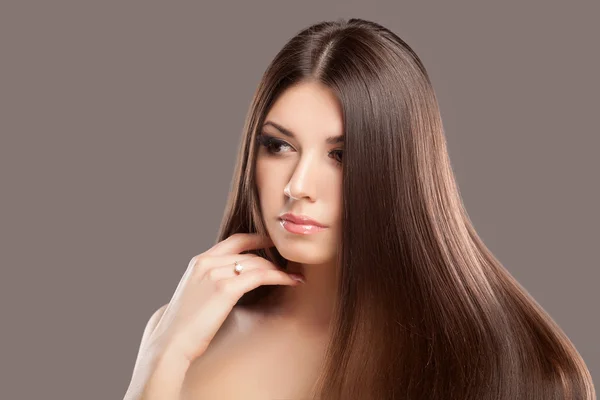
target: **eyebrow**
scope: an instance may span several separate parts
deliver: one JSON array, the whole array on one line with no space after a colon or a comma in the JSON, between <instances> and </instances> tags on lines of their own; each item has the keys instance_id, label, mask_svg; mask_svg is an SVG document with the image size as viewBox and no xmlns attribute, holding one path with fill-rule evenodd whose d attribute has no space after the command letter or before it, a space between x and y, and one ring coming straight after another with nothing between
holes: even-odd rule
<instances>
[{"instance_id":1,"label":"eyebrow","mask_svg":"<svg viewBox=\"0 0 600 400\"><path fill-rule=\"evenodd\" d=\"M292 138L296 138L293 132L286 128L276 123L271 121L268 121L264 123L263 127L270 125L277 129L278 130L284 135ZM338 136L333 136L329 137L325 140L327 144L333 144L344 143L344 137L345 136L342 135Z\"/></svg>"}]
</instances>

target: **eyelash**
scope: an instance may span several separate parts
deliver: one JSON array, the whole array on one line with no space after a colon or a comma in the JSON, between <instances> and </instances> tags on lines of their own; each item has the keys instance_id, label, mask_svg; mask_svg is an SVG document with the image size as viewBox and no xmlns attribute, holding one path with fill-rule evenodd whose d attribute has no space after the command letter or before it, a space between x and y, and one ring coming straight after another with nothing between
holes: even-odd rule
<instances>
[{"instance_id":1,"label":"eyelash","mask_svg":"<svg viewBox=\"0 0 600 400\"><path fill-rule=\"evenodd\" d=\"M276 155L280 153L278 153L273 151L270 146L272 145L279 146L287 146L291 148L291 145L290 145L284 141L278 139L272 136L265 134L259 134L255 137L260 146L261 145L265 147L268 153L272 155ZM333 150L330 154L336 152L341 154L344 152L341 150ZM335 159L334 159L337 164L341 166L342 162Z\"/></svg>"}]
</instances>

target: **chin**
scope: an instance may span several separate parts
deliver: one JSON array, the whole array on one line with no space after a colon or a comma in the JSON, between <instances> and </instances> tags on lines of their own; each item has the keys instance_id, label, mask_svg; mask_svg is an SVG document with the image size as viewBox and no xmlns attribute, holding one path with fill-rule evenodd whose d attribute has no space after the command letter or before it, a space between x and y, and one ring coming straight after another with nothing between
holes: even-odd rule
<instances>
[{"instance_id":1,"label":"chin","mask_svg":"<svg viewBox=\"0 0 600 400\"><path fill-rule=\"evenodd\" d=\"M268 228L269 235L280 255L289 261L302 264L322 264L330 262L335 259L339 248L329 232L330 228L325 231L313 234L304 235L287 232L280 224L278 219L276 225Z\"/></svg>"},{"instance_id":2,"label":"chin","mask_svg":"<svg viewBox=\"0 0 600 400\"><path fill-rule=\"evenodd\" d=\"M276 247L281 256L291 262L302 264L322 264L330 262L336 255L333 249L326 248L323 243L289 243L289 240L284 238Z\"/></svg>"}]
</instances>

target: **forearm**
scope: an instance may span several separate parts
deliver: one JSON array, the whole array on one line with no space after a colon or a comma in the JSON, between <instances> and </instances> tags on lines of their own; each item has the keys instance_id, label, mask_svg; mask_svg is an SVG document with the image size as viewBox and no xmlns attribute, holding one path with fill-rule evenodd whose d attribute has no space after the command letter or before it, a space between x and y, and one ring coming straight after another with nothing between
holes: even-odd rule
<instances>
[{"instance_id":1,"label":"forearm","mask_svg":"<svg viewBox=\"0 0 600 400\"><path fill-rule=\"evenodd\" d=\"M140 365L139 371L135 371L128 389L123 400L174 400L179 399L185 375L190 364L188 361L181 357L169 356L164 354Z\"/></svg>"}]
</instances>

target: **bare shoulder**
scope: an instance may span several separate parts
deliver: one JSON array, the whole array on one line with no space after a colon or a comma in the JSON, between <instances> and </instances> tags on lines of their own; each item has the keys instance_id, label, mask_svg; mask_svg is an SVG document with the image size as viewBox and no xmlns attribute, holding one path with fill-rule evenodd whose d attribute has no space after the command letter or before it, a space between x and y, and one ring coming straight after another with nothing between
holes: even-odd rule
<instances>
[{"instance_id":1,"label":"bare shoulder","mask_svg":"<svg viewBox=\"0 0 600 400\"><path fill-rule=\"evenodd\" d=\"M149 336L153 332L169 304L168 303L163 305L153 312L153 313L148 320L142 336L142 342L140 347L143 347Z\"/></svg>"},{"instance_id":2,"label":"bare shoulder","mask_svg":"<svg viewBox=\"0 0 600 400\"><path fill-rule=\"evenodd\" d=\"M150 336L158 324L168 305L168 303L163 305L153 312L153 314L149 318L144 329L140 343L139 348L139 353L141 353L141 351L146 345ZM138 353L138 359L139 355Z\"/></svg>"},{"instance_id":3,"label":"bare shoulder","mask_svg":"<svg viewBox=\"0 0 600 400\"><path fill-rule=\"evenodd\" d=\"M148 320L145 326L139 346L133 370L133 376L136 372L140 367L141 361L145 352L145 349L150 336L156 327L166 309L169 304L165 304L154 311Z\"/></svg>"},{"instance_id":4,"label":"bare shoulder","mask_svg":"<svg viewBox=\"0 0 600 400\"><path fill-rule=\"evenodd\" d=\"M165 309L168 307L169 303L163 305L153 312L153 313L149 319L147 324L147 328L151 328L152 331L156 326L158 322L161 318L164 313Z\"/></svg>"}]
</instances>

